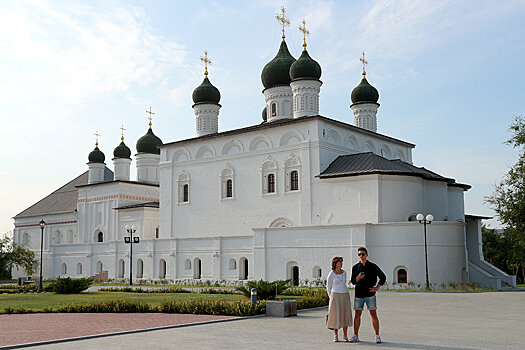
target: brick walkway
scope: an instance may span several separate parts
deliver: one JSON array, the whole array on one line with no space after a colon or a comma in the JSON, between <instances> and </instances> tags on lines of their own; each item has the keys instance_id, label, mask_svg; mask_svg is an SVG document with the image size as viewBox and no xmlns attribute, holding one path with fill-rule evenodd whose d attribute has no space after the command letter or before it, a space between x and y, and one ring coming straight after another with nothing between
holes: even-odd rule
<instances>
[{"instance_id":1,"label":"brick walkway","mask_svg":"<svg viewBox=\"0 0 525 350\"><path fill-rule=\"evenodd\" d=\"M12 315L0 315L0 346L29 343L100 334L135 330L191 323L230 319L235 317L221 316L182 314L115 314L106 313L102 314L34 314Z\"/></svg>"}]
</instances>

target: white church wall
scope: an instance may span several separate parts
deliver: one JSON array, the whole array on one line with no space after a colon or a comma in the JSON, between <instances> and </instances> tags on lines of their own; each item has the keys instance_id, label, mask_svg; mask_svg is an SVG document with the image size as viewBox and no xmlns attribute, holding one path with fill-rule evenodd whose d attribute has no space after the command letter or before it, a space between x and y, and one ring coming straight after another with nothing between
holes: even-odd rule
<instances>
[{"instance_id":1,"label":"white church wall","mask_svg":"<svg viewBox=\"0 0 525 350\"><path fill-rule=\"evenodd\" d=\"M379 208L379 222L401 222L406 221L410 215L425 212L425 199L423 193L424 182L420 177L385 175L378 175L379 195L380 201L378 202Z\"/></svg>"},{"instance_id":2,"label":"white church wall","mask_svg":"<svg viewBox=\"0 0 525 350\"><path fill-rule=\"evenodd\" d=\"M461 221L465 222L464 194L463 188L451 186L449 186L447 191L448 199L448 221L457 221L461 220Z\"/></svg>"}]
</instances>

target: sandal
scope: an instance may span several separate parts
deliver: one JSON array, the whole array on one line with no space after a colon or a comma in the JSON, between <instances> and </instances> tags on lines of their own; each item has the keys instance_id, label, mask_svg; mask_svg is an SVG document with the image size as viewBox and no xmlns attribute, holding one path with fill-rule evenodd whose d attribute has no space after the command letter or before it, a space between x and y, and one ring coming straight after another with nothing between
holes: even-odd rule
<instances>
[{"instance_id":1,"label":"sandal","mask_svg":"<svg viewBox=\"0 0 525 350\"><path fill-rule=\"evenodd\" d=\"M338 342L339 340L338 339L338 335L334 335L333 343L334 342Z\"/></svg>"},{"instance_id":2,"label":"sandal","mask_svg":"<svg viewBox=\"0 0 525 350\"><path fill-rule=\"evenodd\" d=\"M344 335L343 337L343 341L345 342L349 342L349 340L347 336L348 335Z\"/></svg>"}]
</instances>

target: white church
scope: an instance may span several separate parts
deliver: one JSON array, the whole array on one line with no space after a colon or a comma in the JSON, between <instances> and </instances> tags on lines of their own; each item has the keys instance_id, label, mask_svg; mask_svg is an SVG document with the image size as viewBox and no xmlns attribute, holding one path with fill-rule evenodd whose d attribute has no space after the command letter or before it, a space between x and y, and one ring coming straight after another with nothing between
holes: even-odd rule
<instances>
[{"instance_id":1,"label":"white church","mask_svg":"<svg viewBox=\"0 0 525 350\"><path fill-rule=\"evenodd\" d=\"M106 157L97 145L88 158L88 170L14 217L14 241L40 254L41 234L40 220L45 220L43 243L43 278L92 276L105 273L111 279L132 277L137 280L173 280L195 279L219 281L292 279L294 284L328 276L333 256L343 256L347 270L358 261L356 251L359 246L367 246L371 259L382 268L389 283L426 283L424 226L415 218L418 213L433 215L433 221L427 227L428 275L431 283L474 282L495 289L516 285L515 279L484 261L481 248L481 216L465 215L463 194L471 187L413 164L412 155L414 144L377 132L379 92L366 79L364 53L362 80L351 93L351 107L354 117L354 125L319 115L319 97L321 86L321 66L304 49L297 60L290 54L285 39L283 23L283 38L278 53L263 69L261 75L265 105L261 121L244 128L218 132L220 92L209 80L206 66L204 82L193 91L196 137L164 143L153 132L151 121L147 133L136 142L136 182L130 179L131 151L123 140L113 151L113 172L106 165ZM132 268L130 272L130 246L124 242L126 226L135 226L140 242L133 245ZM13 277L24 276L24 271L14 269Z\"/></svg>"}]
</instances>

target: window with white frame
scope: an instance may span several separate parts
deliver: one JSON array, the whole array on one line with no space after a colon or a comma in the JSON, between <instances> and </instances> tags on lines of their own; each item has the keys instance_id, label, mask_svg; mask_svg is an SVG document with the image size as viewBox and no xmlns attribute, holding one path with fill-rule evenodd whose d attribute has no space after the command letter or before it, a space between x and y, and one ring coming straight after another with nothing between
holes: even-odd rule
<instances>
[{"instance_id":1,"label":"window with white frame","mask_svg":"<svg viewBox=\"0 0 525 350\"><path fill-rule=\"evenodd\" d=\"M234 171L230 164L228 162L225 167L222 169L221 174L221 199L232 199L234 196Z\"/></svg>"},{"instance_id":2,"label":"window with white frame","mask_svg":"<svg viewBox=\"0 0 525 350\"><path fill-rule=\"evenodd\" d=\"M262 164L261 170L262 176L262 194L269 194L276 193L277 175L277 166L275 161L270 158Z\"/></svg>"},{"instance_id":3,"label":"window with white frame","mask_svg":"<svg viewBox=\"0 0 525 350\"><path fill-rule=\"evenodd\" d=\"M178 203L180 204L184 204L189 203L189 196L190 194L189 189L190 183L190 179L189 175L185 172L183 172L178 176L177 180L178 186Z\"/></svg>"},{"instance_id":4,"label":"window with white frame","mask_svg":"<svg viewBox=\"0 0 525 350\"><path fill-rule=\"evenodd\" d=\"M300 176L301 166L300 162L298 158L293 155L285 160L285 170L286 178L285 191L287 192L296 191L300 190Z\"/></svg>"}]
</instances>

